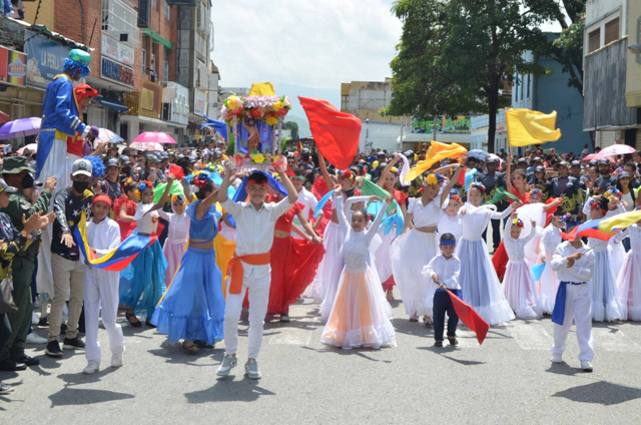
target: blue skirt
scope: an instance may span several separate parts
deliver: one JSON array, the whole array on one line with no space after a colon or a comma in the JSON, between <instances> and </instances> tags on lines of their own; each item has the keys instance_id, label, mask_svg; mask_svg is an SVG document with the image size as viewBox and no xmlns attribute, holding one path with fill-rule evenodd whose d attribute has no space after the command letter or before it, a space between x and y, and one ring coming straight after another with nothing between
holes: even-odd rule
<instances>
[{"instance_id":1,"label":"blue skirt","mask_svg":"<svg viewBox=\"0 0 641 425\"><path fill-rule=\"evenodd\" d=\"M151 322L156 326L159 333L167 335L170 342L176 342L182 339L203 341L212 344L223 339L224 305L224 298L222 290L222 275L216 264L215 250L208 250L189 248L184 254L179 268L170 286L156 309Z\"/></svg>"},{"instance_id":2,"label":"blue skirt","mask_svg":"<svg viewBox=\"0 0 641 425\"><path fill-rule=\"evenodd\" d=\"M155 241L153 244L145 248L134 260L128 267L121 272L120 287L120 304L127 307L134 309L135 313L144 315L147 319L151 319L155 307L162 295L165 289L165 272L167 264L158 241Z\"/></svg>"}]
</instances>

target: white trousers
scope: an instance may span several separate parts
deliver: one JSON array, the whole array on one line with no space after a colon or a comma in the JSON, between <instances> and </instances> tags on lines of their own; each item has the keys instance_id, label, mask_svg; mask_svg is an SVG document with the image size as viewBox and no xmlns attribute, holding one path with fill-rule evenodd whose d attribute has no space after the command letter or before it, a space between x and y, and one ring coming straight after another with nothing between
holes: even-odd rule
<instances>
[{"instance_id":1,"label":"white trousers","mask_svg":"<svg viewBox=\"0 0 641 425\"><path fill-rule=\"evenodd\" d=\"M241 314L245 291L249 289L249 319L248 342L248 358L257 358L262 344L264 321L268 306L271 275L271 269L270 265L262 266L253 266L243 263L244 270L243 281L243 286L240 294L233 294L229 293L230 281L227 282L227 296L225 302L224 329L224 340L227 354L236 354L238 345L238 323Z\"/></svg>"},{"instance_id":2,"label":"white trousers","mask_svg":"<svg viewBox=\"0 0 641 425\"><path fill-rule=\"evenodd\" d=\"M84 296L84 303L86 346L86 360L100 362L101 356L100 345L98 341L98 323L100 311L104 326L108 334L110 347L112 355L116 355L122 353L124 349L123 335L121 327L116 321L119 301L119 281L120 273L91 269L86 272Z\"/></svg>"},{"instance_id":3,"label":"white trousers","mask_svg":"<svg viewBox=\"0 0 641 425\"><path fill-rule=\"evenodd\" d=\"M580 351L579 356L579 361L591 361L594 356L592 336L592 287L587 283L578 285L567 284L565 315L563 327L554 323L554 345L551 350L554 356L561 357L566 347L566 341L568 333L574 320L576 327L576 335Z\"/></svg>"}]
</instances>

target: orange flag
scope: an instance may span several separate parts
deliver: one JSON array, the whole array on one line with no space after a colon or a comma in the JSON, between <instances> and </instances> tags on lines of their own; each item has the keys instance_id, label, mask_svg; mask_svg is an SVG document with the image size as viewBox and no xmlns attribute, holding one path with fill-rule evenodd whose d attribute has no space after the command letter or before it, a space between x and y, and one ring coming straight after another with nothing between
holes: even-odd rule
<instances>
[{"instance_id":1,"label":"orange flag","mask_svg":"<svg viewBox=\"0 0 641 425\"><path fill-rule=\"evenodd\" d=\"M418 162L409 172L405 179L406 182L410 182L431 168L435 164L445 159L457 159L462 157L467 154L467 149L459 144L453 143L443 143L435 141L432 141L424 159Z\"/></svg>"}]
</instances>

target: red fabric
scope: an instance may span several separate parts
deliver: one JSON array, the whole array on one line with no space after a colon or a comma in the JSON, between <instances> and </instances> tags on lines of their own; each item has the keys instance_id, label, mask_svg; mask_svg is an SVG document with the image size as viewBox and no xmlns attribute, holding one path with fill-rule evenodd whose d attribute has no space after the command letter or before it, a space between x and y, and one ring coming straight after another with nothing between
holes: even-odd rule
<instances>
[{"instance_id":1,"label":"red fabric","mask_svg":"<svg viewBox=\"0 0 641 425\"><path fill-rule=\"evenodd\" d=\"M479 344L482 344L486 336L490 326L472 307L464 302L448 289L447 292L451 300L456 313L461 321L471 330L475 333Z\"/></svg>"},{"instance_id":2,"label":"red fabric","mask_svg":"<svg viewBox=\"0 0 641 425\"><path fill-rule=\"evenodd\" d=\"M551 221L554 214L559 207L558 205L549 209L544 213L546 213L545 226L549 225ZM546 206L559 198L548 198L545 202Z\"/></svg>"},{"instance_id":3,"label":"red fabric","mask_svg":"<svg viewBox=\"0 0 641 425\"><path fill-rule=\"evenodd\" d=\"M457 182L458 185L463 187L465 184L465 179L466 167L462 167L462 169Z\"/></svg>"},{"instance_id":4,"label":"red fabric","mask_svg":"<svg viewBox=\"0 0 641 425\"><path fill-rule=\"evenodd\" d=\"M340 169L346 169L351 165L358 149L361 127L361 120L350 114L336 110L328 101L299 96L299 100L308 118L312 135L317 147L320 152L331 164Z\"/></svg>"},{"instance_id":5,"label":"red fabric","mask_svg":"<svg viewBox=\"0 0 641 425\"><path fill-rule=\"evenodd\" d=\"M325 179L319 176L315 180L312 186L311 191L314 196L318 199L321 199L329 190L329 189L326 183Z\"/></svg>"},{"instance_id":6,"label":"red fabric","mask_svg":"<svg viewBox=\"0 0 641 425\"><path fill-rule=\"evenodd\" d=\"M579 226L575 226L570 232L564 233L562 231L562 240L574 240L577 236L582 238L583 237L591 238L606 241L610 239L615 233L605 232L598 229L591 228L578 232Z\"/></svg>"},{"instance_id":7,"label":"red fabric","mask_svg":"<svg viewBox=\"0 0 641 425\"><path fill-rule=\"evenodd\" d=\"M498 277L502 283L505 272L508 260L507 252L506 251L502 240L496 250L492 256L492 262Z\"/></svg>"},{"instance_id":8,"label":"red fabric","mask_svg":"<svg viewBox=\"0 0 641 425\"><path fill-rule=\"evenodd\" d=\"M126 195L123 195L115 200L113 209L116 221L120 228L121 240L124 240L137 226L137 221L127 222L123 222L119 220L119 215L123 204L126 205L126 214L133 216L135 215L137 205L135 201L130 200Z\"/></svg>"},{"instance_id":9,"label":"red fabric","mask_svg":"<svg viewBox=\"0 0 641 425\"><path fill-rule=\"evenodd\" d=\"M67 153L69 153L80 157L84 157L84 140L80 135L71 136L67 137Z\"/></svg>"},{"instance_id":10,"label":"red fabric","mask_svg":"<svg viewBox=\"0 0 641 425\"><path fill-rule=\"evenodd\" d=\"M382 284L383 288L385 292L391 291L395 285L395 281L393 275L390 276L390 277L385 280Z\"/></svg>"},{"instance_id":11,"label":"red fabric","mask_svg":"<svg viewBox=\"0 0 641 425\"><path fill-rule=\"evenodd\" d=\"M398 205L406 205L408 197L408 194L402 191L398 190L395 189L393 192L393 196L395 200L400 204Z\"/></svg>"},{"instance_id":12,"label":"red fabric","mask_svg":"<svg viewBox=\"0 0 641 425\"><path fill-rule=\"evenodd\" d=\"M288 233L292 231L293 223L294 219L297 215L299 213L303 211L305 207L302 203L296 202L287 212L280 216L275 225L275 230L280 231L288 232Z\"/></svg>"},{"instance_id":13,"label":"red fabric","mask_svg":"<svg viewBox=\"0 0 641 425\"><path fill-rule=\"evenodd\" d=\"M92 98L98 96L99 94L98 90L85 83L83 83L76 86L74 90L75 97L78 101L85 98Z\"/></svg>"},{"instance_id":14,"label":"red fabric","mask_svg":"<svg viewBox=\"0 0 641 425\"><path fill-rule=\"evenodd\" d=\"M171 163L169 166L169 172L176 178L174 179L180 180L184 179L185 176L183 168L176 164Z\"/></svg>"}]
</instances>

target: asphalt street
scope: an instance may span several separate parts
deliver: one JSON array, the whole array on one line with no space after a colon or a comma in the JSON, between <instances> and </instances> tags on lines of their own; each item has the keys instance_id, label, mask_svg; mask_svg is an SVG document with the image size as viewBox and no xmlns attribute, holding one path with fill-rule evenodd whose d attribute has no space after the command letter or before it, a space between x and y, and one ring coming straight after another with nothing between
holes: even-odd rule
<instances>
[{"instance_id":1,"label":"asphalt street","mask_svg":"<svg viewBox=\"0 0 641 425\"><path fill-rule=\"evenodd\" d=\"M216 380L215 372L224 350L223 343L194 356L166 343L165 338L151 329L135 330L123 323L126 347L124 367L115 370L107 367L109 358L105 331L100 332L103 349L103 370L89 377L80 373L85 365L84 353L68 352L61 361L44 357L44 347L30 350L29 354L41 358L41 366L18 374L0 373L0 378L16 387L10 396L0 396L0 424L125 424L336 424L498 424L640 424L641 417L641 324L595 325L594 334L597 357L594 362L595 372L588 375L578 370L577 349L574 332L570 334L564 365L551 366L549 352L552 340L552 325L549 319L528 322L514 321L504 327L491 329L486 342L480 347L471 333L463 329L459 332L460 348L433 348L432 331L421 324L408 323L399 304L394 308L398 347L379 350L341 350L323 346L319 341L322 328L316 306L307 302L292 308L290 324L269 324L259 362L264 378L257 382L244 379L242 366L246 357L246 334L240 341L239 364L233 377L223 381Z\"/></svg>"}]
</instances>

